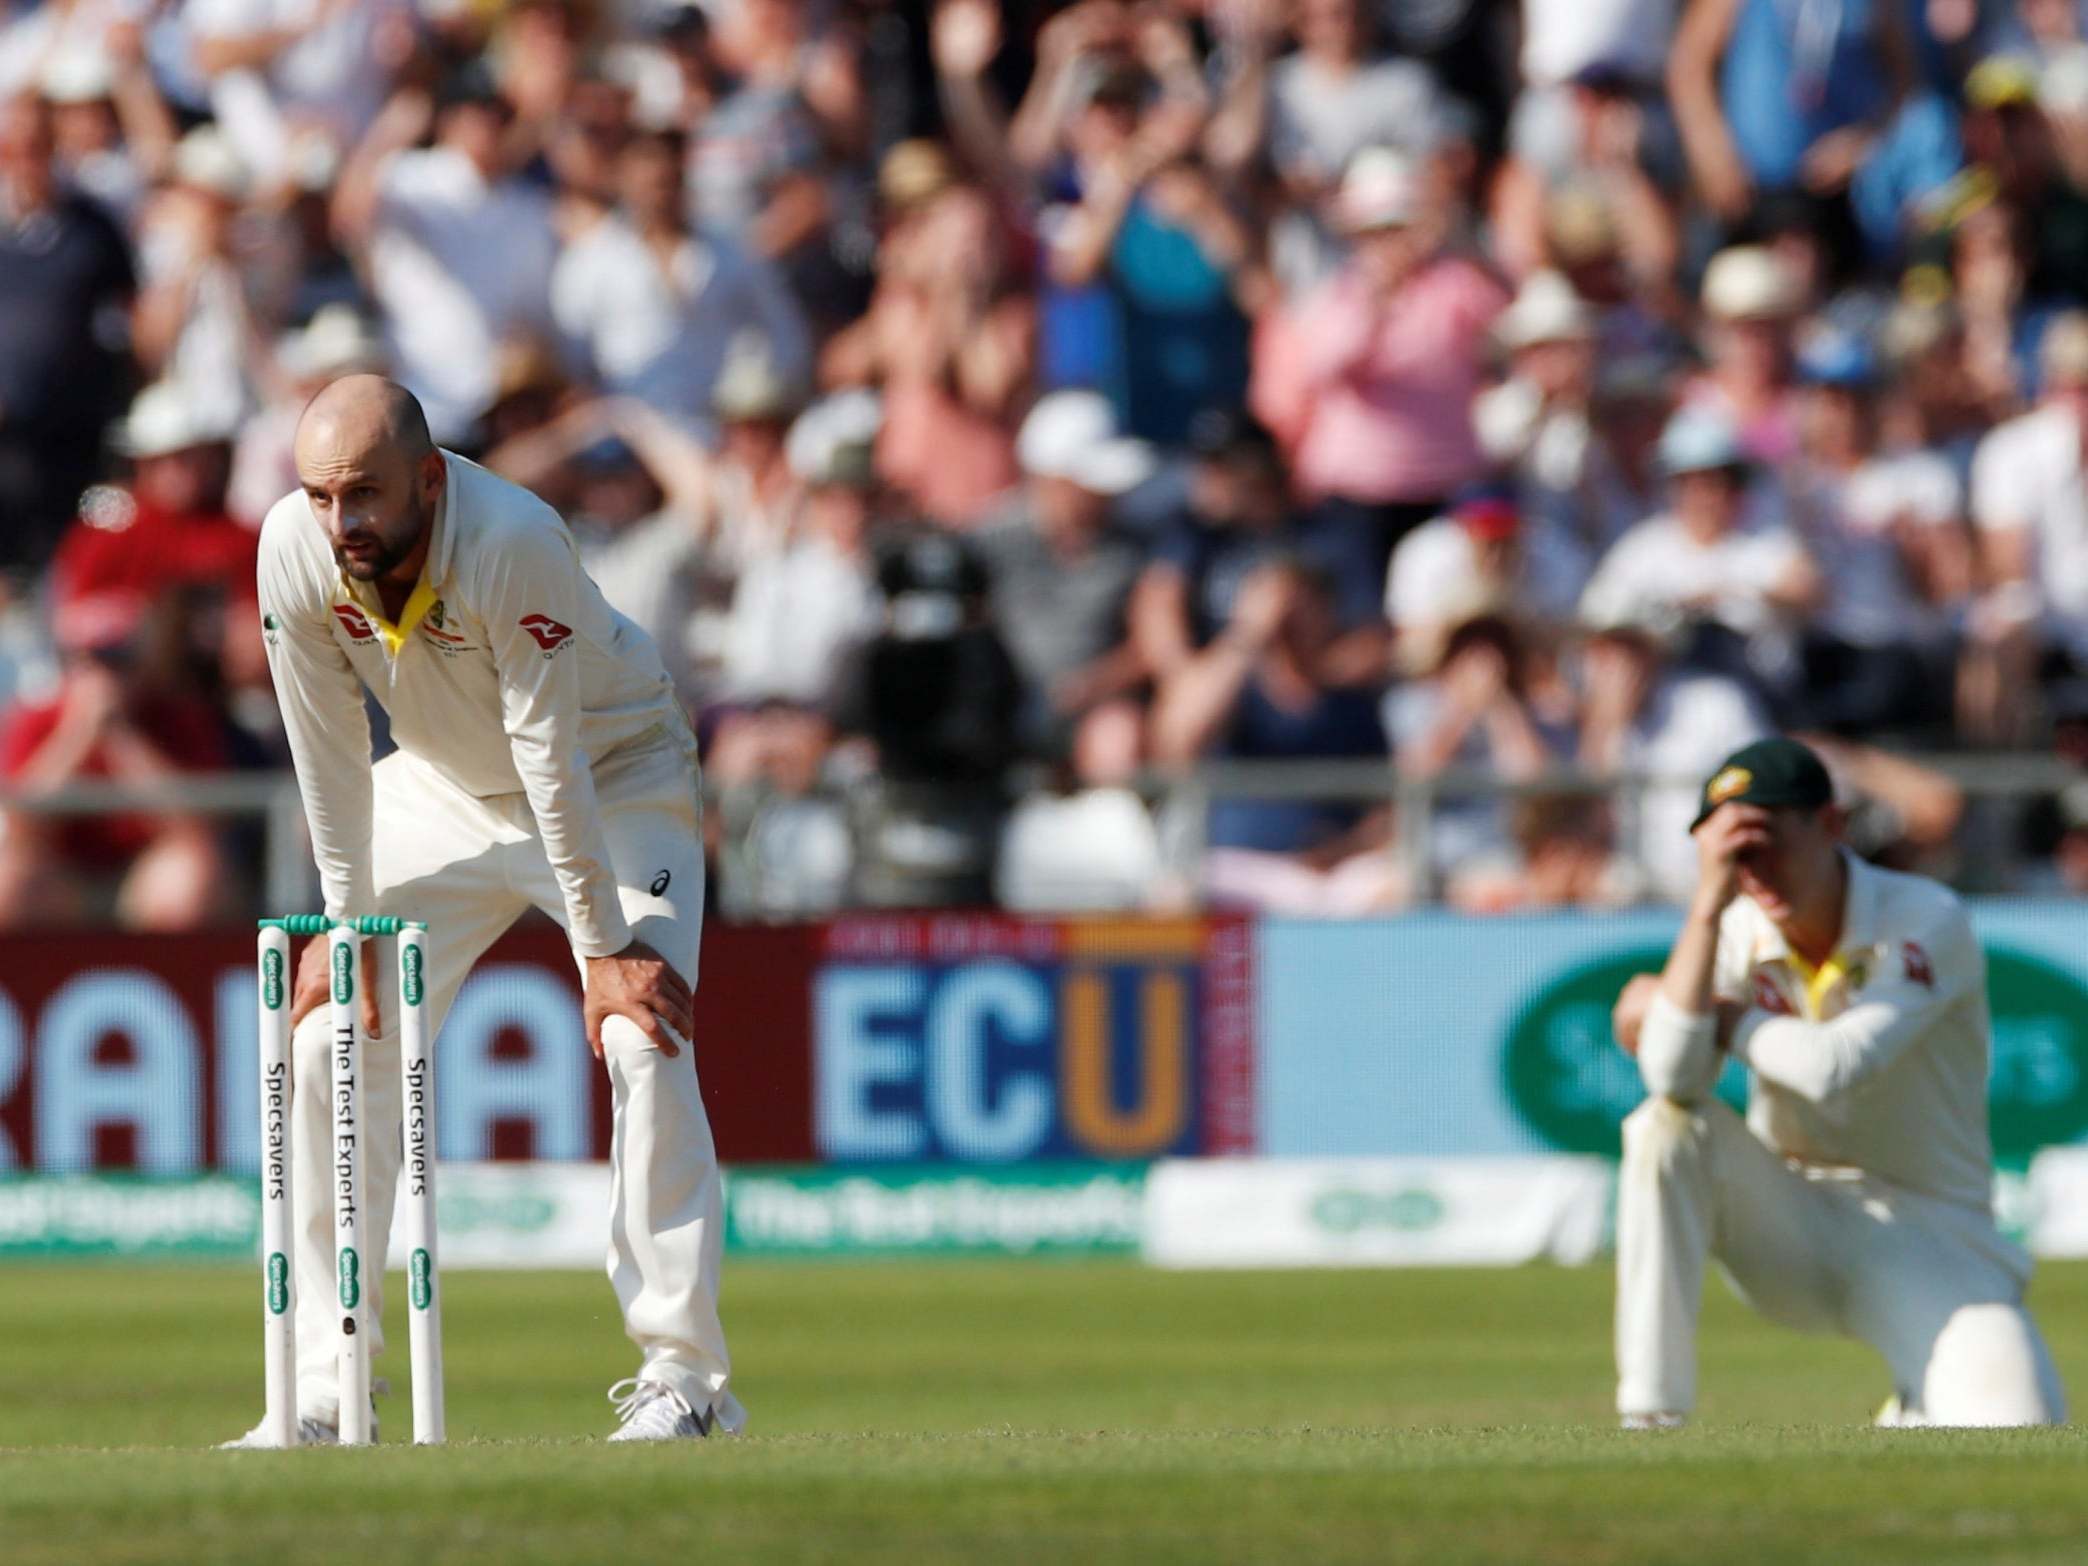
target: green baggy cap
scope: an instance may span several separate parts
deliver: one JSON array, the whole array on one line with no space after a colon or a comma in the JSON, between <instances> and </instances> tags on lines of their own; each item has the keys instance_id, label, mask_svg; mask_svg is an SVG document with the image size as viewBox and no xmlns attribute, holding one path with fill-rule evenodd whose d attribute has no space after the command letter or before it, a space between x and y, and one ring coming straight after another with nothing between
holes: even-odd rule
<instances>
[{"instance_id":1,"label":"green baggy cap","mask_svg":"<svg viewBox=\"0 0 2088 1566\"><path fill-rule=\"evenodd\" d=\"M1774 737L1752 743L1729 756L1703 785L1698 812L1690 827L1692 833L1722 804L1733 801L1764 807L1817 808L1833 802L1833 787L1825 766L1815 752L1792 738Z\"/></svg>"}]
</instances>

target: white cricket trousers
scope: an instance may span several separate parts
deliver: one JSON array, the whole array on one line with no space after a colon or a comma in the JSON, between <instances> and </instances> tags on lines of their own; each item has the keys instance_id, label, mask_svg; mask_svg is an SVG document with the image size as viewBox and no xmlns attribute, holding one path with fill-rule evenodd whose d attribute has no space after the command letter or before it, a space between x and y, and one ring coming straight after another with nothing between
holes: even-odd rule
<instances>
[{"instance_id":1,"label":"white cricket trousers","mask_svg":"<svg viewBox=\"0 0 2088 1566\"><path fill-rule=\"evenodd\" d=\"M2021 1304L2029 1261L1995 1229L1989 1214L1900 1190L1872 1178L1803 1171L1761 1142L1728 1106L1715 1100L1688 1108L1656 1095L1626 1119L1617 1216L1618 1288L1615 1326L1620 1413L1689 1412L1696 1399L1696 1336L1705 1263L1715 1256L1744 1300L1771 1320L1802 1330L1840 1332L1876 1347L1890 1368L1904 1424L2010 1426L2063 1422L2063 1391L2036 1326Z\"/></svg>"},{"instance_id":2,"label":"white cricket trousers","mask_svg":"<svg viewBox=\"0 0 2088 1566\"><path fill-rule=\"evenodd\" d=\"M729 1360L717 1306L723 1228L721 1180L690 1043L671 1059L659 1052L633 1023L617 1015L604 1021L602 1042L613 1095L612 1192L608 1226L608 1273L630 1337L642 1354L639 1376L666 1383L729 1432L739 1429L746 1416L728 1388ZM563 922L563 902L523 794L476 799L402 751L374 767L373 867L377 912L428 921L428 1025L437 1031L471 966L532 904ZM597 800L624 914L637 940L652 946L693 986L697 979L705 868L694 747L677 736L616 752L593 768ZM331 1187L307 1172L326 1169L331 1135L328 1059L329 1009L322 1005L294 1033L293 1153L296 1160L298 1393L300 1414L332 1424L338 1413ZM364 1047L365 1118L379 1130L364 1143L372 1352L381 1351L382 1282L402 1146L394 947L382 939L376 983L384 1032ZM577 1033L569 1047L589 1047Z\"/></svg>"}]
</instances>

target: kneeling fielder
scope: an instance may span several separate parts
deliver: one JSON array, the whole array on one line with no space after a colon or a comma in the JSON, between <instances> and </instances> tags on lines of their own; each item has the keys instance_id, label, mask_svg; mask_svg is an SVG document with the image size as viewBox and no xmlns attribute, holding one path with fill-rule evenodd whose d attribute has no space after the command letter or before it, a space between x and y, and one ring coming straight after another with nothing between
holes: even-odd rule
<instances>
[{"instance_id":1,"label":"kneeling fielder","mask_svg":"<svg viewBox=\"0 0 2088 1566\"><path fill-rule=\"evenodd\" d=\"M1936 882L1871 867L1842 850L1828 776L1815 755L1796 742L1776 738L1740 750L1706 784L1697 824L1700 884L1663 974L1633 980L1616 1007L1617 1038L1637 1059L1651 1096L1626 1120L1618 1211L1617 1402L1627 1427L1678 1424L1696 1402L1695 1339L1705 1260L1715 1255L1742 1296L1769 1318L1800 1329L1843 1332L1872 1344L1888 1363L1896 1393L1880 1423L2025 1426L2063 1420L2063 1391L2023 1298L2030 1260L1993 1225L1987 1107L1990 1034L1983 956L1959 899ZM1753 1071L1746 1124L1711 1093L1728 1055Z\"/></svg>"},{"instance_id":2,"label":"kneeling fielder","mask_svg":"<svg viewBox=\"0 0 2088 1566\"><path fill-rule=\"evenodd\" d=\"M717 1305L722 1190L689 1040L704 889L695 744L650 639L602 600L558 516L531 494L431 444L421 409L404 389L368 375L333 382L305 411L294 449L302 489L273 506L263 526L258 577L265 639L330 915L406 915L430 922L428 1005L437 1028L474 960L532 904L563 923L584 976L588 1039L609 1072L615 1106L608 1274L641 1359L636 1378L611 1390L623 1422L614 1440L692 1437L740 1427ZM330 1441L338 1427L331 1190L324 1180L297 1180L298 1397L303 1439ZM330 1138L324 939L306 947L294 996L294 1166L322 1170ZM366 983L382 1004L364 1060L366 1112L373 1126L397 1125L400 1093L395 983ZM397 1139L376 1136L365 1149L373 1327L401 1152ZM363 688L385 706L399 750L372 768Z\"/></svg>"}]
</instances>

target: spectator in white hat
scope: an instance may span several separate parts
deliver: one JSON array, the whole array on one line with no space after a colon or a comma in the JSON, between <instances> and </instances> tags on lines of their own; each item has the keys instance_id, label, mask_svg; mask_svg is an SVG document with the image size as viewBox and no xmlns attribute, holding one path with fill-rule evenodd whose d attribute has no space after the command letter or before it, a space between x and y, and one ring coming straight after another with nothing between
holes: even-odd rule
<instances>
[{"instance_id":1,"label":"spectator in white hat","mask_svg":"<svg viewBox=\"0 0 2088 1566\"><path fill-rule=\"evenodd\" d=\"M182 627L173 598L109 592L77 599L55 617L63 673L49 699L16 700L0 717L0 773L11 790L32 794L91 779L147 785L181 774L223 771L231 761L222 713L187 681L185 667L169 645ZM46 817L10 810L0 837L0 928L11 931L81 924L162 933L200 929L228 916L238 884L215 827L207 818L181 814Z\"/></svg>"},{"instance_id":2,"label":"spectator in white hat","mask_svg":"<svg viewBox=\"0 0 2088 1566\"><path fill-rule=\"evenodd\" d=\"M130 468L125 481L93 485L82 497L77 519L60 542L50 573L50 599L61 624L82 605L180 600L180 608L196 612L190 641L206 665L210 683L223 682L238 693L261 696L256 730L273 731L275 720L258 617L250 610L255 598L256 535L227 514L226 497L230 431L204 423L182 389L164 381L142 391L111 440Z\"/></svg>"},{"instance_id":3,"label":"spectator in white hat","mask_svg":"<svg viewBox=\"0 0 2088 1566\"><path fill-rule=\"evenodd\" d=\"M255 594L256 539L222 513L227 430L202 422L184 389L164 381L141 392L115 433L114 444L132 466L128 484L93 486L82 498L79 517L60 544L52 569L53 624L62 662L58 687L49 700L19 700L0 722L0 772L12 787L33 792L91 778L147 784L177 773L223 770L235 761L229 724L211 692L218 683L267 689ZM145 930L191 929L225 915L235 883L215 824L182 814L106 816L74 820L10 814L0 838L0 929L92 920Z\"/></svg>"},{"instance_id":4,"label":"spectator in white hat","mask_svg":"<svg viewBox=\"0 0 2088 1566\"><path fill-rule=\"evenodd\" d=\"M859 391L838 394L808 408L793 424L787 443L788 461L806 489L794 534L781 549L749 564L736 586L722 672L728 705L716 723L706 762L707 774L722 788L765 777L797 792L811 781L830 743L850 663L882 625L884 608L876 577L871 534L882 504L873 453L883 413L874 394Z\"/></svg>"},{"instance_id":5,"label":"spectator in white hat","mask_svg":"<svg viewBox=\"0 0 2088 1566\"><path fill-rule=\"evenodd\" d=\"M78 519L61 542L51 572L52 597L60 606L101 592L122 591L143 599L184 584L205 584L224 602L253 600L256 538L226 515L225 499L231 429L209 421L178 384L164 381L143 389L113 433L111 444L129 464L128 482L97 484L83 495Z\"/></svg>"},{"instance_id":6,"label":"spectator in white hat","mask_svg":"<svg viewBox=\"0 0 2088 1566\"><path fill-rule=\"evenodd\" d=\"M54 143L58 161L72 185L100 202L121 225L133 226L149 186L168 161L175 138L175 125L137 49L135 29L112 29L102 48L71 43L46 58L38 83L39 95L51 106Z\"/></svg>"},{"instance_id":7,"label":"spectator in white hat","mask_svg":"<svg viewBox=\"0 0 2088 1566\"><path fill-rule=\"evenodd\" d=\"M1613 461L1605 449L1606 436L1594 411L1599 362L1596 314L1557 271L1532 273L1495 325L1494 336L1507 358L1507 377L1474 400L1474 425L1489 461L1512 474L1525 509L1559 524L1568 536L1585 536L1589 543L1607 545L1594 496Z\"/></svg>"},{"instance_id":8,"label":"spectator in white hat","mask_svg":"<svg viewBox=\"0 0 2088 1566\"><path fill-rule=\"evenodd\" d=\"M735 593L725 664L727 698L739 703L780 704L825 715L839 695L843 665L882 620L870 535L881 497L873 457L883 413L875 394L858 391L837 394L811 406L794 421L786 442L786 460L804 487L804 501L789 539L780 550L751 562Z\"/></svg>"},{"instance_id":9,"label":"spectator in white hat","mask_svg":"<svg viewBox=\"0 0 2088 1566\"><path fill-rule=\"evenodd\" d=\"M1823 584L1798 537L1784 524L1775 492L1752 487L1752 466L1735 424L1713 411L1685 409L1675 415L1661 437L1657 462L1670 487L1670 509L1636 524L1602 557L1581 601L1581 619L1594 625L1644 625L1675 641L1681 662L1749 679L1775 692L1787 690L1794 674L1795 626L1819 604Z\"/></svg>"},{"instance_id":10,"label":"spectator in white hat","mask_svg":"<svg viewBox=\"0 0 2088 1566\"><path fill-rule=\"evenodd\" d=\"M268 404L238 430L228 504L233 515L256 530L269 507L299 484L293 457L295 427L306 403L328 382L354 372L388 373L389 357L383 340L366 318L347 304L333 304L320 309L302 329L282 334L275 346Z\"/></svg>"},{"instance_id":11,"label":"spectator in white hat","mask_svg":"<svg viewBox=\"0 0 2088 1566\"><path fill-rule=\"evenodd\" d=\"M252 188L250 172L222 133L207 124L190 131L174 148L170 181L146 217L140 247L144 279L134 318L134 346L144 371L179 386L204 420L229 431L259 405L254 376L261 350L260 330L250 296L250 280L237 244L235 224Z\"/></svg>"},{"instance_id":12,"label":"spectator in white hat","mask_svg":"<svg viewBox=\"0 0 2088 1566\"><path fill-rule=\"evenodd\" d=\"M1143 549L1114 525L1113 504L1154 474L1155 456L1145 444L1122 435L1108 400L1094 391L1063 391L1040 399L1021 427L1016 451L1026 479L1010 503L974 535L989 572L993 619L1029 691L1025 727L1028 746L1045 759L1070 762L1083 782L1115 782L1127 777L1140 760L1142 722L1134 699L1149 672L1127 629L1128 600L1143 563Z\"/></svg>"},{"instance_id":13,"label":"spectator in white hat","mask_svg":"<svg viewBox=\"0 0 2088 1566\"><path fill-rule=\"evenodd\" d=\"M1737 426L1745 454L1754 460L1776 466L1790 459L1797 450L1797 418L1792 369L1794 327L1804 302L1797 277L1777 253L1758 246L1736 246L1714 256L1702 279L1700 301L1705 320L1703 346L1710 366L1685 392L1686 406L1718 412Z\"/></svg>"},{"instance_id":14,"label":"spectator in white hat","mask_svg":"<svg viewBox=\"0 0 2088 1566\"><path fill-rule=\"evenodd\" d=\"M1293 469L1301 491L1374 534L1380 568L1403 533L1439 512L1446 496L1480 476L1486 464L1470 417L1490 328L1509 300L1500 284L1477 263L1444 249L1447 218L1410 158L1389 148L1371 148L1353 159L1336 198L1335 212L1354 249L1344 270L1287 311L1261 341L1252 394L1257 414L1293 445Z\"/></svg>"},{"instance_id":15,"label":"spectator in white hat","mask_svg":"<svg viewBox=\"0 0 2088 1566\"><path fill-rule=\"evenodd\" d=\"M34 5L9 5L0 15L0 101L37 91L42 70L53 57L63 54L101 54L106 48L123 47L119 34L134 48L137 29L131 19L133 0L71 0L71 4L47 2Z\"/></svg>"}]
</instances>

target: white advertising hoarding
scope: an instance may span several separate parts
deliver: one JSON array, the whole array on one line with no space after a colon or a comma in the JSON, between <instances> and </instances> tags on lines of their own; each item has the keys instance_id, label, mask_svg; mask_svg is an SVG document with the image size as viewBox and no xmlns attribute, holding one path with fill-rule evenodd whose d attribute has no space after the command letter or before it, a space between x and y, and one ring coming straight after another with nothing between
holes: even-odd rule
<instances>
[{"instance_id":1,"label":"white advertising hoarding","mask_svg":"<svg viewBox=\"0 0 2088 1566\"><path fill-rule=\"evenodd\" d=\"M1606 1160L1584 1156L1551 1157L1167 1160L1154 1165L1148 1176L1143 1255L1153 1265L1175 1268L1329 1267L1413 1265L1510 1265L1540 1260L1582 1264L1600 1253L1606 1241L1615 1171Z\"/></svg>"}]
</instances>

